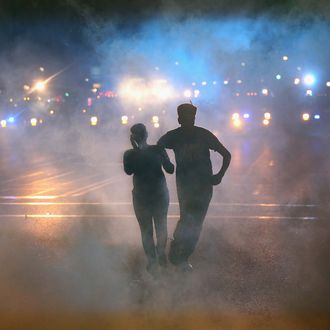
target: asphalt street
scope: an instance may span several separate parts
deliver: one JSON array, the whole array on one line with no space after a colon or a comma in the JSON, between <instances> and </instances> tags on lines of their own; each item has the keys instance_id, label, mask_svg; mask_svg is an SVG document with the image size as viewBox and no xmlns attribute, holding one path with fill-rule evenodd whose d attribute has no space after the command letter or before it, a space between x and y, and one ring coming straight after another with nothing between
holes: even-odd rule
<instances>
[{"instance_id":1,"label":"asphalt street","mask_svg":"<svg viewBox=\"0 0 330 330\"><path fill-rule=\"evenodd\" d=\"M1 153L0 220L0 259L2 265L0 275L1 310L7 313L45 311L124 312L133 311L163 313L186 311L190 312L276 315L278 313L326 313L330 309L329 262L329 197L330 157L326 151L327 141L315 136L297 139L277 140L272 137L265 139L240 136L228 142L233 157L231 166L222 183L216 187L198 246L191 260L195 270L190 274L183 274L170 267L167 274L156 282L145 271L146 262L141 246L139 230L131 204L132 178L124 174L121 161L123 147L118 146L118 153L108 153L106 146L102 152L83 154L76 148L48 147L38 139L26 144L4 141ZM174 176L167 176L171 199L168 221L169 237L172 233L179 215ZM215 170L222 159L214 157L213 161Z\"/></svg>"}]
</instances>

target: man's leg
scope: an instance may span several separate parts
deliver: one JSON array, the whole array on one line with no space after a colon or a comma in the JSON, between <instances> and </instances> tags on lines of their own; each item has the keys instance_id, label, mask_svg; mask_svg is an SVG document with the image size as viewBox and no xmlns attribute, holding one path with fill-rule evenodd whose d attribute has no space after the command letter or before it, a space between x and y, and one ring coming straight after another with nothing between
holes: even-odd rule
<instances>
[{"instance_id":1,"label":"man's leg","mask_svg":"<svg viewBox=\"0 0 330 330\"><path fill-rule=\"evenodd\" d=\"M200 236L202 227L212 195L212 186L207 186L205 187L198 187L198 189L190 189L189 191L178 187L178 191L180 208L180 219L176 227L174 234L174 239L171 244L169 258L172 263L176 265L187 262L189 257L193 253Z\"/></svg>"}]
</instances>

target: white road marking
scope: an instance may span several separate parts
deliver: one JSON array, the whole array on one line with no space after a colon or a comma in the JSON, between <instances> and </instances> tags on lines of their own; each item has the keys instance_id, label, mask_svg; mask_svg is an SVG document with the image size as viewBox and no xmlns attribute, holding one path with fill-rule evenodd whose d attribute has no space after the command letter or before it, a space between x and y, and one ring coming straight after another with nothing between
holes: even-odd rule
<instances>
[{"instance_id":1,"label":"white road marking","mask_svg":"<svg viewBox=\"0 0 330 330\"><path fill-rule=\"evenodd\" d=\"M75 219L84 218L115 218L119 219L128 218L135 218L135 214L0 214L0 218L17 218L34 219L32 218L38 219L42 218L48 219L77 218ZM260 220L300 220L307 221L318 220L318 217L311 216L305 217L304 216L300 217L280 216L266 216L262 215L248 216L233 216L220 215L216 216L206 216L206 219L237 219ZM168 218L171 219L178 219L180 215L169 215Z\"/></svg>"}]
</instances>

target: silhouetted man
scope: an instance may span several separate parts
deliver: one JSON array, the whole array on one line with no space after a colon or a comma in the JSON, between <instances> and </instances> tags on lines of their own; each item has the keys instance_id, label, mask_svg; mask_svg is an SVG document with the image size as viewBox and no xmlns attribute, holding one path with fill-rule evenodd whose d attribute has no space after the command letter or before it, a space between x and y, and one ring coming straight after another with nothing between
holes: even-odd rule
<instances>
[{"instance_id":1,"label":"silhouetted man","mask_svg":"<svg viewBox=\"0 0 330 330\"><path fill-rule=\"evenodd\" d=\"M124 153L124 170L129 175L133 174L133 183L134 187L132 192L134 209L140 228L141 232L143 247L148 260L147 269L152 275L156 275L158 271L158 264L162 267L166 267L167 263L167 259L165 251L167 240L167 215L169 203L169 195L165 177L162 168L167 172L172 174L174 171L174 166L170 161L164 148L156 145L147 145L147 131L145 126L139 123L132 126L130 138L133 148ZM157 245L155 246L153 235L153 222L154 222L157 240Z\"/></svg>"},{"instance_id":2,"label":"silhouetted man","mask_svg":"<svg viewBox=\"0 0 330 330\"><path fill-rule=\"evenodd\" d=\"M176 161L176 181L178 197L180 209L180 218L174 232L174 239L170 245L169 259L173 264L179 266L182 270L187 271L193 270L191 264L189 264L188 259L193 252L198 241L202 227L203 222L206 215L213 191L213 185L218 185L221 181L230 163L231 157L230 153L211 132L203 128L195 126L195 117L197 108L191 104L182 104L177 107L179 128L170 131L160 138L158 144L164 148L173 149ZM213 175L210 157L210 149L215 151L222 155L223 159L222 167L218 173Z\"/></svg>"}]
</instances>

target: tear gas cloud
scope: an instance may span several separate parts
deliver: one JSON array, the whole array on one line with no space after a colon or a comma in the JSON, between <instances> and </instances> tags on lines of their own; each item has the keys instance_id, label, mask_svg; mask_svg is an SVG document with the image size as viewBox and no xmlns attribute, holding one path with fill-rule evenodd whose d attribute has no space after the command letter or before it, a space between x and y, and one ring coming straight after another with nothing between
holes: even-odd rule
<instances>
[{"instance_id":1,"label":"tear gas cloud","mask_svg":"<svg viewBox=\"0 0 330 330\"><path fill-rule=\"evenodd\" d=\"M244 202L245 195L236 196L230 180L239 175L247 186L255 186L261 179L264 184L274 183L273 200L294 203L324 203L324 196L329 193L327 180L318 180L321 186L309 186L309 190L304 190L311 168L306 165L296 174L295 166L289 166L289 160L301 155L301 163L310 164L311 158L302 156L307 136L296 119L294 129L286 121L301 102L291 106L280 94L285 90L293 88L293 78L312 72L316 77L315 90L326 91L325 81L330 80L330 47L325 47L330 39L330 24L322 14L294 15L294 8L287 15L278 17L265 13L253 18L244 15L224 16L220 18L196 15L191 17L169 14L177 10L176 2L171 2L164 14L149 19L124 30L119 19L94 19L88 9L77 6L75 1L67 1L87 22L78 40L83 41L84 47L76 43L73 36L64 42L69 44L63 54L52 52L52 48L40 47L31 40L17 39L8 50L0 53L1 76L0 80L2 117L18 112L23 120L28 120L32 115L45 118L45 127L35 131L21 125L14 131L2 132L4 146L20 150L20 157L30 159L44 154L80 156L80 162L98 172L114 176L123 176L121 165L123 150L130 148L128 128L134 123L142 121L146 124L150 133L150 143L155 143L162 133L176 127L176 105L191 100L199 107L196 124L217 132L221 141L233 152L233 173L215 198L225 202ZM328 239L320 226L313 230L313 237L308 233L309 225L290 227L289 234L283 224L275 228L275 235L282 245L273 255L261 256L259 243L272 244L266 224L256 228L264 239L250 250L241 239L254 225L230 227L227 222L206 224L205 234L213 238L214 244L207 244L207 239L201 241L200 251L212 260L219 258L218 248L222 249L221 267L229 270L227 276L219 280L212 272L200 272L185 283L179 282L148 296L134 281L133 274L145 267L138 227L135 219L118 223L89 219L80 221L68 221L53 238L55 224L47 220L45 229L37 240L35 233L31 234L27 224L17 224L14 231L7 222L2 225L7 237L1 237L0 259L7 267L1 271L0 284L4 297L14 297L15 305L9 306L26 308L26 301L32 302L37 306L103 310L141 307L172 309L202 305L208 308L248 310L262 308L263 304L278 307L274 301L264 302L268 290L257 283L252 269L263 269L265 260L284 259L279 253L288 245L293 252L304 248L302 244L290 245L291 234L311 237L312 248L298 265L290 264L289 270L280 269L280 274L269 271L268 282L275 283L272 292L286 279L285 285L299 286L289 272L298 273L302 264L311 269L309 281L311 289L296 295L288 293L289 302L303 301L316 286L316 293L321 293L325 284L322 275L317 274L318 266L316 237L320 234L325 247ZM271 135L266 136L260 130L250 131L245 142L227 125L233 110L244 111L254 107L261 113L266 106L277 111L281 118L275 146ZM273 157L271 149L280 156L275 160L280 167L276 171L278 181L274 182L261 170L245 176L240 161L241 154L257 152L263 139L270 144L269 161ZM41 76L47 77L69 65L70 67L49 83L42 102L28 106L18 102L8 102L9 97L20 101L24 95L22 86ZM101 203L130 201L131 178L127 177L104 194L93 192L90 199ZM259 91L267 87L277 97L275 101L271 98L263 105L238 101L231 95L241 89L236 80L242 80L243 90ZM100 91L113 91L116 96L102 102L90 90L94 82L101 85ZM59 107L60 116L51 121L48 111L56 106L54 98L60 92L65 102ZM244 294L244 282L255 288L260 301L248 301L248 293ZM101 213L118 212L119 206L105 204L96 208ZM101 125L94 129L89 126L90 113L99 115ZM320 171L325 172L329 160L324 156L317 160ZM226 286L229 280L242 295L234 298ZM93 104L86 117L81 110L87 107L88 97L93 97ZM201 90L197 97L183 95L186 89ZM223 283L223 298L219 299L213 289ZM157 114L160 118L160 128L153 127L152 118ZM90 214L78 205L74 211L80 214ZM44 240L50 243L40 256L40 249ZM121 125L122 115L128 116L128 125ZM44 75L36 71L43 65L47 71ZM70 27L70 22L65 22L60 32ZM283 77L279 83L274 77L279 73ZM230 92L226 91L225 79L229 81ZM13 245L23 252L14 254ZM247 283L241 278L243 271L247 276ZM308 256L317 258L310 265ZM169 185L174 186L173 178L168 178ZM66 98L62 95L66 90L71 94ZM286 63L282 58L285 54L289 59ZM241 265L235 264L234 260L243 261ZM234 272L238 278L228 278ZM290 180L290 188L283 185ZM169 220L172 233L174 223ZM298 192L292 196L292 187ZM176 201L173 188L172 201ZM208 270L209 264L201 262Z\"/></svg>"}]
</instances>

